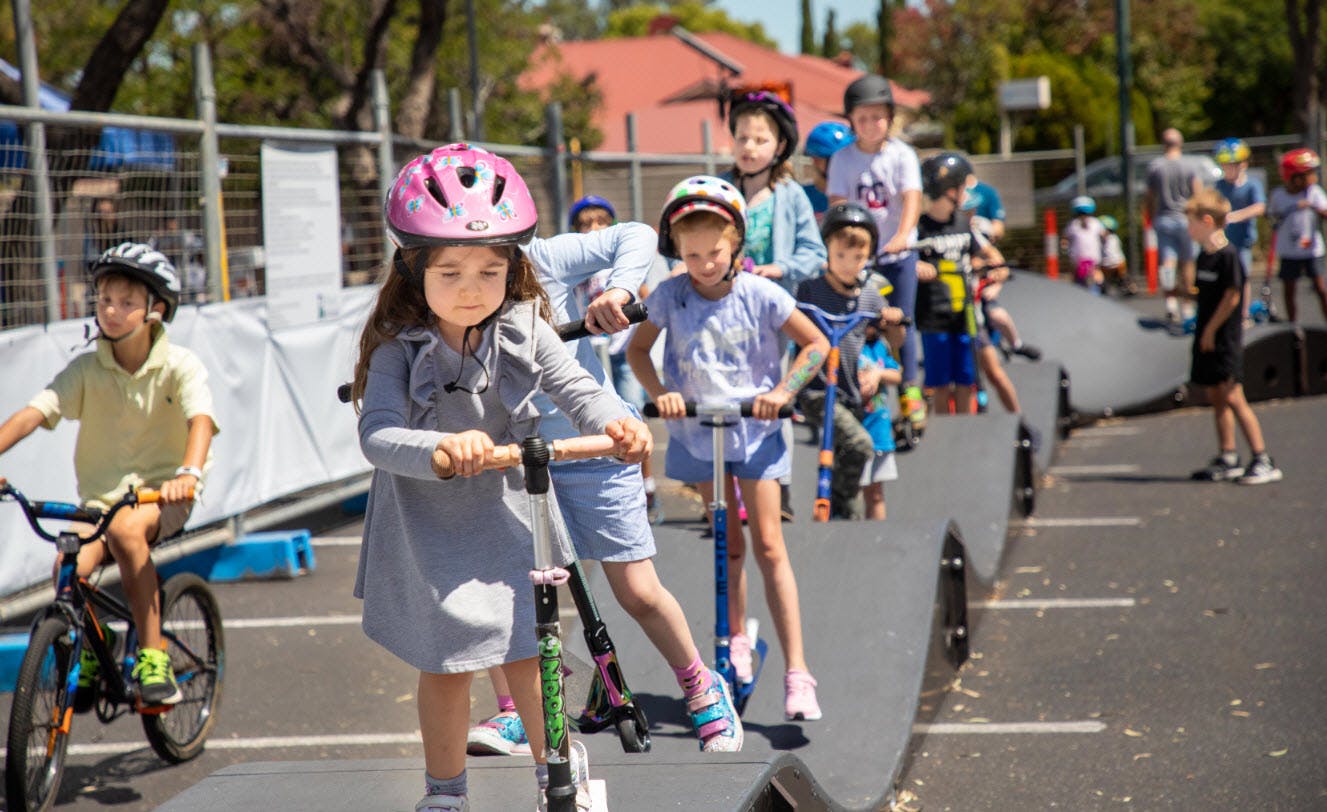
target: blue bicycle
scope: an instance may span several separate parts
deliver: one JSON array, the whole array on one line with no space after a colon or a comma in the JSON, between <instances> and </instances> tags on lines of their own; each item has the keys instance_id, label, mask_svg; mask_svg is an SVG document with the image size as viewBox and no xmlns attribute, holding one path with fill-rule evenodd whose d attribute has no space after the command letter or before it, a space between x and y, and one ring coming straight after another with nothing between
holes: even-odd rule
<instances>
[{"instance_id":1,"label":"blue bicycle","mask_svg":"<svg viewBox=\"0 0 1327 812\"><path fill-rule=\"evenodd\" d=\"M7 803L10 810L48 810L57 798L69 742L82 662L88 652L99 662L98 677L92 687L91 708L103 725L126 713L138 713L151 748L165 761L178 764L198 756L214 726L222 692L225 649L221 615L214 597L202 578L186 572L172 577L161 584L161 631L183 700L171 706L144 707L139 701L137 687L131 676L138 647L132 612L126 604L76 574L76 557L82 546L102 539L114 515L126 507L158 501L158 492L134 489L105 511L69 503L30 501L10 484L0 485L0 500L18 503L34 531L42 538L55 544L61 556L54 601L34 619L29 643L18 672L9 721L5 773ZM83 536L68 529L55 534L41 527L40 519L92 524L92 530ZM104 629L123 627L120 646Z\"/></svg>"}]
</instances>

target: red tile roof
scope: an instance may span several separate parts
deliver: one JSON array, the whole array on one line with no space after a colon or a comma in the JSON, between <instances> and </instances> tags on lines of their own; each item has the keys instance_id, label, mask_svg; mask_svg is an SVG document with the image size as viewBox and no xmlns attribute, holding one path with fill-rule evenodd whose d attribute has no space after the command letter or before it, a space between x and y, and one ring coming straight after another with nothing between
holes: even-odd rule
<instances>
[{"instance_id":1,"label":"red tile roof","mask_svg":"<svg viewBox=\"0 0 1327 812\"><path fill-rule=\"evenodd\" d=\"M727 78L730 84L752 84L787 81L793 86L793 106L803 135L818 122L839 117L844 88L862 72L819 57L784 54L723 32L692 35L742 68L740 76L732 77L722 67L671 35L566 42L540 48L532 57L531 66L521 78L521 86L535 91L551 84L559 75L569 75L579 81L592 76L604 100L593 121L605 136L599 149L623 152L626 148L626 113L636 113L637 147L641 152L690 153L702 151L701 121L709 120L715 150L728 152L731 139L714 100L671 102L667 100ZM900 107L917 108L930 101L930 93L894 85L894 98Z\"/></svg>"}]
</instances>

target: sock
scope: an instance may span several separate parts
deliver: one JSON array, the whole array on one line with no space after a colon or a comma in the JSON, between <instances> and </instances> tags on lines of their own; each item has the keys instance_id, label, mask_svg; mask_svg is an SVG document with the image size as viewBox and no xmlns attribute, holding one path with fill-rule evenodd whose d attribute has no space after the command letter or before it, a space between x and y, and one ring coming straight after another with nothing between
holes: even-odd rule
<instances>
[{"instance_id":1,"label":"sock","mask_svg":"<svg viewBox=\"0 0 1327 812\"><path fill-rule=\"evenodd\" d=\"M546 790L549 784L549 768L547 763L540 764L536 763L535 768L536 777L540 790Z\"/></svg>"},{"instance_id":2,"label":"sock","mask_svg":"<svg viewBox=\"0 0 1327 812\"><path fill-rule=\"evenodd\" d=\"M656 486L655 479L651 476L644 478L644 489L647 494L656 492Z\"/></svg>"},{"instance_id":3,"label":"sock","mask_svg":"<svg viewBox=\"0 0 1327 812\"><path fill-rule=\"evenodd\" d=\"M497 703L499 712L515 712L516 708L513 698L509 695L497 695Z\"/></svg>"},{"instance_id":4,"label":"sock","mask_svg":"<svg viewBox=\"0 0 1327 812\"><path fill-rule=\"evenodd\" d=\"M685 698L690 699L703 693L708 690L711 684L710 672L703 664L697 652L690 664L681 668L672 668L678 683L682 689Z\"/></svg>"},{"instance_id":5,"label":"sock","mask_svg":"<svg viewBox=\"0 0 1327 812\"><path fill-rule=\"evenodd\" d=\"M442 780L425 773L425 791L427 795L443 795L464 796L468 795L467 780L467 774L464 769L460 774L453 778Z\"/></svg>"},{"instance_id":6,"label":"sock","mask_svg":"<svg viewBox=\"0 0 1327 812\"><path fill-rule=\"evenodd\" d=\"M1229 466L1234 466L1238 464L1238 455L1237 451L1225 451L1223 450L1220 455L1220 458L1223 463Z\"/></svg>"},{"instance_id":7,"label":"sock","mask_svg":"<svg viewBox=\"0 0 1327 812\"><path fill-rule=\"evenodd\" d=\"M1252 456L1254 461L1259 461L1259 460L1270 463L1270 456L1265 449L1262 451L1254 452Z\"/></svg>"},{"instance_id":8,"label":"sock","mask_svg":"<svg viewBox=\"0 0 1327 812\"><path fill-rule=\"evenodd\" d=\"M1179 303L1177 298L1172 296L1167 296L1165 299L1165 308L1168 316L1177 317L1179 314Z\"/></svg>"}]
</instances>

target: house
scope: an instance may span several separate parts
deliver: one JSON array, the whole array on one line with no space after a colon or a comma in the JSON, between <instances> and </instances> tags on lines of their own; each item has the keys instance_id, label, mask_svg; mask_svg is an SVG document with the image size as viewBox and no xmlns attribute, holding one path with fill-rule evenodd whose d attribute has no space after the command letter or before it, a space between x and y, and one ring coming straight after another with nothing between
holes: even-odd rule
<instances>
[{"instance_id":1,"label":"house","mask_svg":"<svg viewBox=\"0 0 1327 812\"><path fill-rule=\"evenodd\" d=\"M731 140L717 101L732 87L787 85L802 135L818 123L841 118L843 90L863 72L833 60L804 55L788 55L726 33L690 34L664 17L657 22L650 36L587 41L549 42L532 54L531 66L521 78L521 86L535 92L552 84L559 76L568 75L580 82L591 78L604 99L592 122L605 135L600 150L619 152L627 150L626 114L635 113L638 151L649 153L698 153L703 151L702 122L709 121L715 152L730 153ZM893 85L894 98L901 113L914 112L930 100L929 93Z\"/></svg>"}]
</instances>

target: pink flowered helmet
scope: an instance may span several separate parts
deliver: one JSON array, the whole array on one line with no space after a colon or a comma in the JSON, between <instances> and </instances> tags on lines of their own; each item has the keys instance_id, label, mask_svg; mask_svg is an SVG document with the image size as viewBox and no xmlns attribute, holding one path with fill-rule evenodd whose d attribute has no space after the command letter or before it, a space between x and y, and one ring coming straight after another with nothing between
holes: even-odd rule
<instances>
[{"instance_id":1,"label":"pink flowered helmet","mask_svg":"<svg viewBox=\"0 0 1327 812\"><path fill-rule=\"evenodd\" d=\"M746 223L746 204L743 196L731 183L714 176L698 175L687 178L675 185L669 194L661 215L659 230L659 253L668 258L679 259L671 232L673 224L683 217L698 211L707 211L717 214L733 223L739 233L739 242L733 252L734 258L739 254L745 237Z\"/></svg>"},{"instance_id":2,"label":"pink flowered helmet","mask_svg":"<svg viewBox=\"0 0 1327 812\"><path fill-rule=\"evenodd\" d=\"M410 161L398 175L385 202L384 208L389 234L398 247L408 248L449 245L487 246L527 242L537 229L537 211L526 184L508 160L463 142L437 148Z\"/></svg>"}]
</instances>

